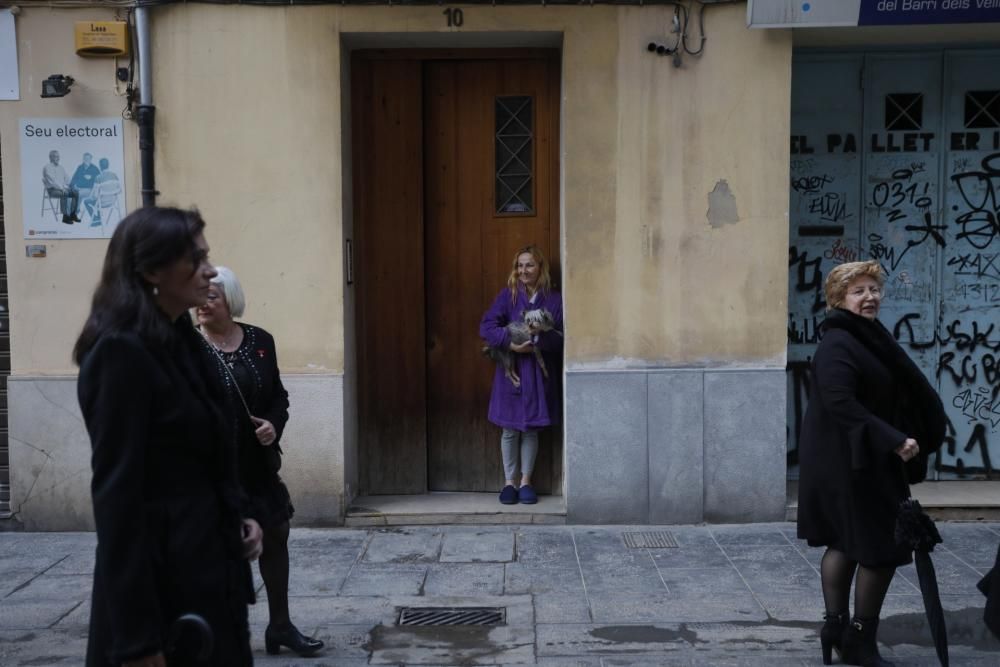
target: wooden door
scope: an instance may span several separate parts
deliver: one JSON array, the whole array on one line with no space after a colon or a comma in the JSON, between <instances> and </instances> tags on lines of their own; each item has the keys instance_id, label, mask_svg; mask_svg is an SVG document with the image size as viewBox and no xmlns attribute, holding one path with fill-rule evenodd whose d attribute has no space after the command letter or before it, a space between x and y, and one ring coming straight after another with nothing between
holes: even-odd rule
<instances>
[{"instance_id":1,"label":"wooden door","mask_svg":"<svg viewBox=\"0 0 1000 667\"><path fill-rule=\"evenodd\" d=\"M362 463L362 493L415 493L425 491L497 491L503 479L498 430L486 418L494 365L480 354L479 319L506 281L515 249L534 242L550 259L558 282L557 144L558 62L550 51L506 52L379 52L360 55L355 61L353 98L358 292L357 296L360 452ZM558 491L561 485L561 436L550 429L543 438L534 478L540 492Z\"/></svg>"},{"instance_id":2,"label":"wooden door","mask_svg":"<svg viewBox=\"0 0 1000 667\"><path fill-rule=\"evenodd\" d=\"M463 60L428 62L424 67L426 257L428 410L427 415L429 487L433 490L493 491L503 479L498 430L486 418L494 367L480 354L479 320L507 279L514 251L528 243L538 244L549 257L553 256L553 161L555 101L549 60ZM546 460L539 471L538 487L550 490L551 460Z\"/></svg>"},{"instance_id":3,"label":"wooden door","mask_svg":"<svg viewBox=\"0 0 1000 667\"><path fill-rule=\"evenodd\" d=\"M426 371L425 367L422 156L421 65L418 61L391 61L360 59L355 62L352 80L354 231L354 268L358 387L360 492L390 495L426 492Z\"/></svg>"}]
</instances>

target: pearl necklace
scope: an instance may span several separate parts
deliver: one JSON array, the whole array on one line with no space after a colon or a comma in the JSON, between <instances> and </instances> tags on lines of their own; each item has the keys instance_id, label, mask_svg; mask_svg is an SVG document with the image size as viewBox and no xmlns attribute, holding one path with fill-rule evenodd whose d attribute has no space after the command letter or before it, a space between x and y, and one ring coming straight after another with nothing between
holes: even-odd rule
<instances>
[{"instance_id":1,"label":"pearl necklace","mask_svg":"<svg viewBox=\"0 0 1000 667\"><path fill-rule=\"evenodd\" d=\"M208 331L205 327L201 327L200 331L207 342L215 348L219 353L232 355L236 350L230 352L226 352L225 349L231 346L230 338L238 338L240 327L234 323L231 334L236 334L235 336L228 334L222 338L219 343Z\"/></svg>"}]
</instances>

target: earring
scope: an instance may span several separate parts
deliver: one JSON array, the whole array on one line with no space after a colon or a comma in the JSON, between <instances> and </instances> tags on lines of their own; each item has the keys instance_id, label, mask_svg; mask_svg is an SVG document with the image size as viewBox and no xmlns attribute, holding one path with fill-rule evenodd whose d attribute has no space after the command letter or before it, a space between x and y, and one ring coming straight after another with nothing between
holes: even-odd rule
<instances>
[{"instance_id":1,"label":"earring","mask_svg":"<svg viewBox=\"0 0 1000 667\"><path fill-rule=\"evenodd\" d=\"M153 296L158 296L159 292L158 287L154 285L152 288L152 292Z\"/></svg>"}]
</instances>

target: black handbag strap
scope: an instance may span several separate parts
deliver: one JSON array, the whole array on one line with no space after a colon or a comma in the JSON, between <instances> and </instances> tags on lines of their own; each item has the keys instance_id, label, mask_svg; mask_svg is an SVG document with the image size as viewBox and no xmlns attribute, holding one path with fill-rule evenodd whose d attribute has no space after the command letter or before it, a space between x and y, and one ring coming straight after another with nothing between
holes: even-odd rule
<instances>
[{"instance_id":1,"label":"black handbag strap","mask_svg":"<svg viewBox=\"0 0 1000 667\"><path fill-rule=\"evenodd\" d=\"M229 377L252 425L254 425L252 414L237 381L228 364L222 356L221 351L205 337L203 332L203 338L207 346L210 348Z\"/></svg>"}]
</instances>

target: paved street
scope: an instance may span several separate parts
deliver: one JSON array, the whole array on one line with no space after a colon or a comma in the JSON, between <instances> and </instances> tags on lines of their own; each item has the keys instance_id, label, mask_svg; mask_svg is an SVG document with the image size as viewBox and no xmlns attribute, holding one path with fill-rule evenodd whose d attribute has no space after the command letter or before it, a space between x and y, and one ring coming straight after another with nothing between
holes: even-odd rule
<instances>
[{"instance_id":1,"label":"paved street","mask_svg":"<svg viewBox=\"0 0 1000 667\"><path fill-rule=\"evenodd\" d=\"M286 652L272 658L262 650L267 611L263 600L251 610L254 653L258 665L404 665L533 664L560 667L664 665L821 665L818 634L822 610L818 564L822 552L795 540L793 523L734 526L621 527L555 526L430 526L371 529L294 529L292 535L292 616L302 630L321 637L330 647L319 657L306 661ZM81 665L85 645L95 538L85 533L0 533L0 665ZM1000 539L1000 523L938 523L945 541L934 553L952 644L952 665L997 665L1000 648L980 620L984 601L974 584L991 565ZM880 632L883 654L903 666L936 666L912 566L901 570L889 591ZM492 627L418 627L397 625L401 607L497 607L506 614L505 624ZM641 546L657 538L672 538L678 546Z\"/></svg>"}]
</instances>

